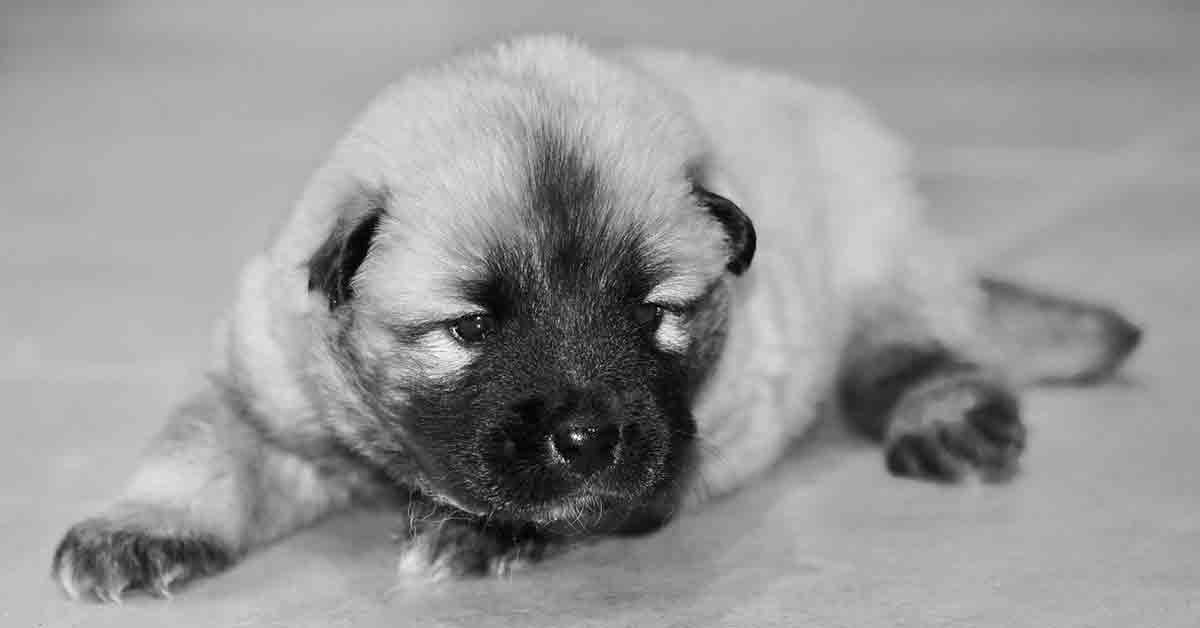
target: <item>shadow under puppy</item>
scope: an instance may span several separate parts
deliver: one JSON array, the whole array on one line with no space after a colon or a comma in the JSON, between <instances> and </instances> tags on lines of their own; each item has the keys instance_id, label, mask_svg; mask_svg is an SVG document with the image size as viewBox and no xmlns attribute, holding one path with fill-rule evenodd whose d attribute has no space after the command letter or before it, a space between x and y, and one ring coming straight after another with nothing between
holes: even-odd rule
<instances>
[{"instance_id":1,"label":"shadow under puppy","mask_svg":"<svg viewBox=\"0 0 1200 628\"><path fill-rule=\"evenodd\" d=\"M53 573L68 594L110 601L135 588L166 595L172 583L217 572L244 554L340 508L406 493L427 506L412 527L401 566L438 576L502 573L588 535L653 531L683 506L740 486L770 465L831 400L866 434L882 442L889 470L899 475L941 480L1010 474L1026 443L1015 390L1038 379L1091 380L1111 373L1138 343L1138 329L1106 309L967 274L923 224L901 146L851 98L780 75L680 53L648 50L597 52L564 38L534 36L404 78L373 101L317 172L273 246L250 262L220 337L219 361L203 389L173 416L114 506L70 529L54 554Z\"/></svg>"}]
</instances>

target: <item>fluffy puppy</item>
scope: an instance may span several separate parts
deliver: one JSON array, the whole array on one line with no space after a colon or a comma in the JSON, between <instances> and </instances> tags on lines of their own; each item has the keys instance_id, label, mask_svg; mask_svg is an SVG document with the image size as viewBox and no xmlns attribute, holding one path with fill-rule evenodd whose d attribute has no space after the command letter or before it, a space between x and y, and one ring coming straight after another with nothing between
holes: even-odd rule
<instances>
[{"instance_id":1,"label":"fluffy puppy","mask_svg":"<svg viewBox=\"0 0 1200 628\"><path fill-rule=\"evenodd\" d=\"M172 417L120 499L109 509L70 528L53 557L53 573L68 594L113 601L132 588L166 595L173 583L219 571L249 551L350 504L407 496L416 509L401 565L437 576L502 573L588 535L651 531L686 504L735 488L766 468L824 407L839 405L852 423L883 444L888 468L897 475L944 480L1011 473L1025 444L1015 387L1041 379L1091 380L1109 374L1137 343L1138 330L1109 310L966 274L923 225L901 146L849 97L783 76L678 53L644 50L598 53L565 38L539 37L519 40L403 79L372 102L314 177L273 245L246 266L237 300L220 332L220 358L203 388Z\"/></svg>"}]
</instances>

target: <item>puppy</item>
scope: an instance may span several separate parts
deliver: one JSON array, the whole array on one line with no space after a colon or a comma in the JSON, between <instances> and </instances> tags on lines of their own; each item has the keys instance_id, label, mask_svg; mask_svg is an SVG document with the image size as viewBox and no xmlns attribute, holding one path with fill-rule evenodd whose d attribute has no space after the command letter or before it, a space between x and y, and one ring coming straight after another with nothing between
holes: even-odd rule
<instances>
[{"instance_id":1,"label":"puppy","mask_svg":"<svg viewBox=\"0 0 1200 628\"><path fill-rule=\"evenodd\" d=\"M112 601L131 589L167 595L173 584L220 571L248 552L342 508L402 496L415 510L401 567L436 577L503 574L589 536L653 531L683 507L740 486L766 469L824 407L837 407L860 432L882 443L887 468L896 475L937 480L1010 475L1026 443L1015 390L1038 380L1091 381L1110 374L1138 343L1139 330L1110 310L967 274L923 224L902 148L855 100L789 77L680 53L649 50L597 52L566 38L533 36L406 77L372 102L314 177L272 246L248 264L220 337L220 357L208 382L175 413L115 505L69 529L53 557L53 575L70 596Z\"/></svg>"}]
</instances>

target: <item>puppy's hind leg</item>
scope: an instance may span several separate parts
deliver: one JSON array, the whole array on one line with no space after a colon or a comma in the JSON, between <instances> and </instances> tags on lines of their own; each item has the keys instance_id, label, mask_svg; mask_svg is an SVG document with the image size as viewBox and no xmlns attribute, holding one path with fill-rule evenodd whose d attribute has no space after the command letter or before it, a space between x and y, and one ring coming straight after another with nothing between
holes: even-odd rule
<instances>
[{"instance_id":1,"label":"puppy's hind leg","mask_svg":"<svg viewBox=\"0 0 1200 628\"><path fill-rule=\"evenodd\" d=\"M1054 295L992 278L958 284L934 298L912 299L916 294L933 295L939 291L904 290L907 301L897 298L882 307L865 308L843 358L838 395L844 414L861 432L884 443L888 469L898 475L953 481L973 470L992 480L1010 475L1025 447L1027 430L1021 421L1016 386L1044 382L1089 384L1112 374L1134 350L1140 340L1141 330L1109 307Z\"/></svg>"},{"instance_id":2,"label":"puppy's hind leg","mask_svg":"<svg viewBox=\"0 0 1200 628\"><path fill-rule=\"evenodd\" d=\"M989 481L1010 477L1025 446L1026 429L1021 420L1017 394L998 373L972 363L931 338L875 343L861 336L850 348L839 382L839 399L846 418L863 433L883 443L887 468L895 475L942 481L957 481L973 471Z\"/></svg>"}]
</instances>

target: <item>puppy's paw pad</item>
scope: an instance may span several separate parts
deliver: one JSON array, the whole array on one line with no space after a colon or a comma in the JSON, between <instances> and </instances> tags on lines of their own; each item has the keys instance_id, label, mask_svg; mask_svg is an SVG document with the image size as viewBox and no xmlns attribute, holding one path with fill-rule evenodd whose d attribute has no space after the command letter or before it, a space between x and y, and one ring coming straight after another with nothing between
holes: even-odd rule
<instances>
[{"instance_id":1,"label":"puppy's paw pad","mask_svg":"<svg viewBox=\"0 0 1200 628\"><path fill-rule=\"evenodd\" d=\"M895 475L945 481L957 481L973 471L987 481L1005 480L1015 472L1018 460L1025 447L1027 431L1021 420L1017 399L1010 391L989 381L970 377L950 380L912 393L903 401L888 435L885 452L888 469Z\"/></svg>"},{"instance_id":2,"label":"puppy's paw pad","mask_svg":"<svg viewBox=\"0 0 1200 628\"><path fill-rule=\"evenodd\" d=\"M433 581L490 576L505 576L536 563L546 556L553 543L544 536L528 530L514 530L506 527L490 528L477 523L452 520L414 530L404 544L399 565L399 574Z\"/></svg>"},{"instance_id":3,"label":"puppy's paw pad","mask_svg":"<svg viewBox=\"0 0 1200 628\"><path fill-rule=\"evenodd\" d=\"M203 535L154 532L101 519L92 519L80 523L71 528L60 542L53 557L52 574L72 599L94 599L104 602L119 602L127 590L143 590L162 597L169 597L171 586L199 576L209 575L224 569L234 561L234 553L214 538Z\"/></svg>"}]
</instances>

